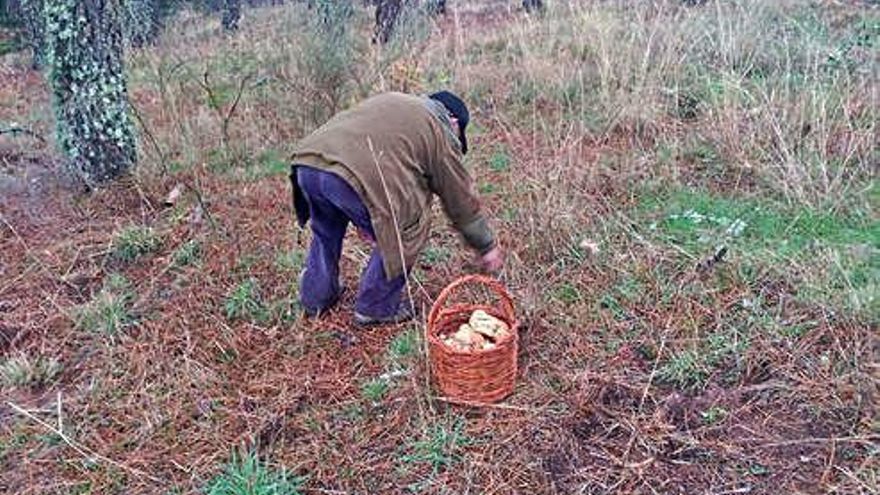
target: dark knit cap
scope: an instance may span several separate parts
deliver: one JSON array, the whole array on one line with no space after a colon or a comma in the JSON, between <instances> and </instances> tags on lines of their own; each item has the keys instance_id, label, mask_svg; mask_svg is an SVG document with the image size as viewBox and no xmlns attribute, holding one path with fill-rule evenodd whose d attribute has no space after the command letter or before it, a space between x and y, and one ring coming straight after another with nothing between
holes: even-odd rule
<instances>
[{"instance_id":1,"label":"dark knit cap","mask_svg":"<svg viewBox=\"0 0 880 495\"><path fill-rule=\"evenodd\" d=\"M457 119L459 127L459 138L462 148L462 152L466 154L468 149L466 135L466 128L469 122L469 112L466 105L458 96L451 92L447 91L439 91L428 96L432 99L438 101L444 105L448 112L452 114Z\"/></svg>"}]
</instances>

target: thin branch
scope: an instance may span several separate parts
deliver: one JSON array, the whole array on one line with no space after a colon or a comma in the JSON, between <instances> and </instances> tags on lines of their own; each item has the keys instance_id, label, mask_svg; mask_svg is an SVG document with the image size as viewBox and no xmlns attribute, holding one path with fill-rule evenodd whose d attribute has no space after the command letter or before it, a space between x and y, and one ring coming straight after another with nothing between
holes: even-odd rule
<instances>
[{"instance_id":1,"label":"thin branch","mask_svg":"<svg viewBox=\"0 0 880 495\"><path fill-rule=\"evenodd\" d=\"M161 479L152 476L144 472L121 463L100 454L74 441L70 438L60 429L55 427L32 414L23 408L11 402L7 401L7 405L17 412L58 436L62 441L82 456L94 460L99 460L135 475L139 477L146 478L157 483L164 483ZM61 419L59 415L59 426L61 423ZM60 402L58 408L60 409Z\"/></svg>"},{"instance_id":2,"label":"thin branch","mask_svg":"<svg viewBox=\"0 0 880 495\"><path fill-rule=\"evenodd\" d=\"M17 126L13 126L6 128L0 128L0 135L5 134L10 134L14 135L19 134L24 134L33 137L42 143L46 144L46 140L38 133L29 129Z\"/></svg>"},{"instance_id":3,"label":"thin branch","mask_svg":"<svg viewBox=\"0 0 880 495\"><path fill-rule=\"evenodd\" d=\"M213 89L209 79L210 74L208 69L206 69L199 83L207 95L212 109L217 113L221 120L221 137L223 146L228 152L229 138L228 129L231 121L240 102L247 84L257 73L251 72L245 75L241 80L235 97L228 110L224 113L221 108L221 104L219 99Z\"/></svg>"},{"instance_id":4,"label":"thin branch","mask_svg":"<svg viewBox=\"0 0 880 495\"><path fill-rule=\"evenodd\" d=\"M227 114L223 120L223 133L228 143L228 130L229 124L240 102L243 92L248 81L253 78L256 74L254 71L244 76L241 81L235 98Z\"/></svg>"},{"instance_id":5,"label":"thin branch","mask_svg":"<svg viewBox=\"0 0 880 495\"><path fill-rule=\"evenodd\" d=\"M137 120L158 156L162 175L164 177L170 176L166 161L166 156L154 135L134 105L130 105ZM191 192L195 196L197 204L205 214L213 230L219 231L219 226L209 210L199 189L189 180L185 178L181 178L184 187Z\"/></svg>"}]
</instances>

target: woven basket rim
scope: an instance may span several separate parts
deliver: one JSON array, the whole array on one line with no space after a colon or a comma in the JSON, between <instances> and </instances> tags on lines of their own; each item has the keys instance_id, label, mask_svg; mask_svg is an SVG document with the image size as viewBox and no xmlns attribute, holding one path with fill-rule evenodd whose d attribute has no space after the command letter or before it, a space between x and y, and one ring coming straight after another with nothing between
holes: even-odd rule
<instances>
[{"instance_id":1,"label":"woven basket rim","mask_svg":"<svg viewBox=\"0 0 880 495\"><path fill-rule=\"evenodd\" d=\"M425 333L429 343L435 346L440 346L449 353L461 355L470 355L489 354L503 351L510 346L518 344L519 336L519 322L516 317L515 306L510 295L502 284L495 279L484 275L472 274L463 276L453 281L441 291L433 305L428 319ZM453 349L440 340L439 335L448 320L462 318L464 313L469 315L480 309L503 321L507 324L511 337L496 343L495 347L491 349ZM446 301L454 290L466 284L475 284L485 286L493 292L498 300L498 304L493 304L455 303L445 307ZM465 322L470 318L465 317Z\"/></svg>"}]
</instances>

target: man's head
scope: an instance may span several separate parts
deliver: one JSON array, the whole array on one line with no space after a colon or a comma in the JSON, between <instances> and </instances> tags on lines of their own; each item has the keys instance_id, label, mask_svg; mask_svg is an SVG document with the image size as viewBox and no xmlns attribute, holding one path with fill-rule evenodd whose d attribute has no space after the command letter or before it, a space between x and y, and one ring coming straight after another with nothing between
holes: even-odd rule
<instances>
[{"instance_id":1,"label":"man's head","mask_svg":"<svg viewBox=\"0 0 880 495\"><path fill-rule=\"evenodd\" d=\"M439 91L428 96L432 99L442 103L449 113L454 128L457 127L459 139L462 148L462 152L466 154L468 149L466 135L466 130L469 120L469 112L464 102L456 95L448 91Z\"/></svg>"}]
</instances>

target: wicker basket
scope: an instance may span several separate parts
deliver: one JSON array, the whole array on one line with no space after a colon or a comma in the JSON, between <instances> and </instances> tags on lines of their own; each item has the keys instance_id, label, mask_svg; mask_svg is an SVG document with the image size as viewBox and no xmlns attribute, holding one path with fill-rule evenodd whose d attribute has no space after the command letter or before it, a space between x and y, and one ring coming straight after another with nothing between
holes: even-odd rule
<instances>
[{"instance_id":1,"label":"wicker basket","mask_svg":"<svg viewBox=\"0 0 880 495\"><path fill-rule=\"evenodd\" d=\"M513 301L501 283L489 277L478 275L469 275L457 279L441 291L431 309L427 322L426 335L430 362L434 379L440 390L450 401L468 404L475 404L496 402L506 397L513 391L517 372L518 328ZM507 323L512 336L499 342L491 349L469 350L452 349L441 341L440 336L454 332L461 324L466 323L473 312L479 308ZM490 290L499 300L498 306L483 304L446 304L454 291L467 284L479 284Z\"/></svg>"}]
</instances>

